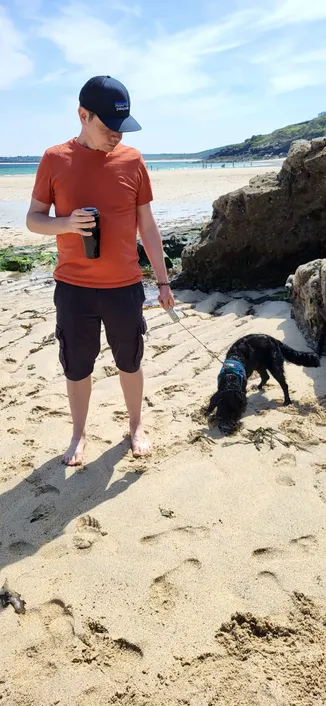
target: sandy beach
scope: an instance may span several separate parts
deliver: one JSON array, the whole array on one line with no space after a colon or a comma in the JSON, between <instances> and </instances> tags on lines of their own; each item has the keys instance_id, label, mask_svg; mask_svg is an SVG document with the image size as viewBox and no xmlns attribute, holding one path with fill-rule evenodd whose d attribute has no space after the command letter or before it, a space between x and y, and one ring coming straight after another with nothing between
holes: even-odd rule
<instances>
[{"instance_id":1,"label":"sandy beach","mask_svg":"<svg viewBox=\"0 0 326 706\"><path fill-rule=\"evenodd\" d=\"M113 359L104 337L95 370L85 467L78 471L61 465L61 456L71 437L71 423L54 332L53 283L37 291L27 286L17 293L8 286L9 275L4 275L1 291L0 397L1 447L0 493L0 588L5 581L26 600L26 613L18 616L10 605L1 612L0 703L14 706L183 706L324 706L326 689L326 515L326 380L324 359L320 369L307 369L285 364L293 405L284 409L281 389L272 378L263 394L252 388L258 380L254 376L248 384L248 407L241 430L229 438L207 425L201 409L216 388L216 378L228 348L238 337L254 332L268 333L300 350L308 349L291 316L288 302L271 300L272 292L203 295L199 292L179 292L176 306L185 327L190 328L210 352L157 307L145 311L149 331L144 358L145 377L144 425L153 442L153 457L134 461L129 450L126 413ZM153 174L154 191L160 200L209 198L246 183L250 169L216 172ZM33 180L24 177L0 182L0 197L25 202ZM4 242L27 243L23 229L4 233Z\"/></svg>"},{"instance_id":2,"label":"sandy beach","mask_svg":"<svg viewBox=\"0 0 326 706\"><path fill-rule=\"evenodd\" d=\"M267 167L208 169L193 168L187 169L154 171L150 173L154 193L153 211L160 226L173 223L187 223L206 218L210 218L212 211L212 203L218 196L246 185L251 177L267 171L278 171L280 168L272 165ZM34 176L0 176L0 229L1 247L5 247L10 244L42 243L48 241L47 237L30 234L25 227L25 219L34 181Z\"/></svg>"}]
</instances>

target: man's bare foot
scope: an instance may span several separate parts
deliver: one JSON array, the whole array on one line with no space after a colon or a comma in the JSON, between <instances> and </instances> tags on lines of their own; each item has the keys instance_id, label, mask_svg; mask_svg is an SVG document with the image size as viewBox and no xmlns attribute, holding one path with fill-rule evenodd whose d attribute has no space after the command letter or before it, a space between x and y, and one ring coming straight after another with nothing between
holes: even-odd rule
<instances>
[{"instance_id":1,"label":"man's bare foot","mask_svg":"<svg viewBox=\"0 0 326 706\"><path fill-rule=\"evenodd\" d=\"M65 465L72 466L79 466L83 464L83 453L85 448L86 442L86 438L84 435L76 438L73 436L70 445L63 457L62 461Z\"/></svg>"},{"instance_id":2,"label":"man's bare foot","mask_svg":"<svg viewBox=\"0 0 326 706\"><path fill-rule=\"evenodd\" d=\"M133 453L133 457L137 458L149 455L151 452L151 445L140 423L133 430L132 426L130 430L131 442L131 446Z\"/></svg>"}]
</instances>

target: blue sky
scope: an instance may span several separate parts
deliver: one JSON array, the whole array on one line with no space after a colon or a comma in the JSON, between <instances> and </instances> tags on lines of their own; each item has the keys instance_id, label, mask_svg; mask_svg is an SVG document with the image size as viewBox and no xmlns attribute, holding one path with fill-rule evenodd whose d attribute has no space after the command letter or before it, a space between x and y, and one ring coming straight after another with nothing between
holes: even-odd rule
<instances>
[{"instance_id":1,"label":"blue sky","mask_svg":"<svg viewBox=\"0 0 326 706\"><path fill-rule=\"evenodd\" d=\"M131 94L132 114L143 126L142 132L126 136L124 141L146 152L178 152L195 151L239 141L254 134L267 132L281 126L313 117L326 108L326 0L164 0L88 0L84 2L65 0L0 0L0 155L40 154L49 146L66 140L78 133L78 92L84 82L93 75L110 74L125 83Z\"/></svg>"}]
</instances>

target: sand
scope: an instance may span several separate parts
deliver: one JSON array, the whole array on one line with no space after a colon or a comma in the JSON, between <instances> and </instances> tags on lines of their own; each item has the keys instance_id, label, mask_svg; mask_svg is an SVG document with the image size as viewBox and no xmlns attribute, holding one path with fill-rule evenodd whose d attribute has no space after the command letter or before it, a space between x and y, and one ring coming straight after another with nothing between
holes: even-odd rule
<instances>
[{"instance_id":1,"label":"sand","mask_svg":"<svg viewBox=\"0 0 326 706\"><path fill-rule=\"evenodd\" d=\"M154 171L150 173L154 193L153 211L160 226L169 225L175 223L181 224L210 218L212 211L212 203L219 196L230 191L235 190L245 185L252 176L268 171L278 171L279 167L270 165L266 167L211 169L189 168L191 169ZM20 245L28 243L37 244L48 242L48 237L29 233L24 226L26 214L34 182L34 176L0 176L0 229L1 247L6 247L11 244Z\"/></svg>"},{"instance_id":2,"label":"sand","mask_svg":"<svg viewBox=\"0 0 326 706\"><path fill-rule=\"evenodd\" d=\"M197 199L209 197L213 201L217 196L245 185L252 176L269 171L279 171L279 167L272 164L264 167L260 167L213 169L190 168L171 170L161 170L149 172L152 184L155 201L166 201L173 204L185 201L192 202ZM28 201L30 196L35 176L20 176L0 176L0 201Z\"/></svg>"},{"instance_id":3,"label":"sand","mask_svg":"<svg viewBox=\"0 0 326 706\"><path fill-rule=\"evenodd\" d=\"M126 413L113 358L104 338L96 365L89 418L86 463L81 470L65 468L60 459L71 437L71 423L54 333L55 317L51 277L41 284L0 273L0 422L2 431L0 477L0 589L6 579L26 602L26 613L18 616L10 605L1 612L0 671L0 702L9 706L96 706L258 706L324 706L326 689L326 553L325 514L326 492L326 380L324 359L319 370L285 365L293 405L284 409L280 387L271 379L264 394L253 389L256 379L249 380L248 407L240 432L226 438L215 428L209 428L201 409L216 388L216 378L228 346L240 336L253 332L269 333L298 349L308 348L290 316L289 304L281 301L260 302L261 292L205 295L199 292L179 292L176 308L184 322L213 355L157 307L145 311L149 330L144 361L145 376L144 425L154 444L151 459L134 460L129 449ZM211 184L211 200L232 176L224 173L217 188L215 172L200 172L200 179L191 171L191 189ZM14 201L29 187L24 177L10 186ZM170 188L170 180L160 173L152 175ZM172 174L181 190L185 175Z\"/></svg>"},{"instance_id":4,"label":"sand","mask_svg":"<svg viewBox=\"0 0 326 706\"><path fill-rule=\"evenodd\" d=\"M1 612L0 701L11 706L86 706L116 704L127 706L271 706L320 706L325 703L326 675L326 542L325 527L326 471L324 444L326 440L325 362L318 371L286 365L293 406L283 409L281 390L273 379L264 394L249 389L249 403L241 432L226 438L202 418L201 408L215 388L220 363L159 308L145 311L149 329L144 364L146 379L143 423L155 446L151 460L133 460L128 447L126 415L116 370L104 337L95 372L88 430L89 440L85 467L78 471L65 467L59 462L72 430L54 332L53 288L17 295L10 294L8 284L1 284L0 419L2 428L0 486L0 588L6 580L26 600L26 615L16 615L11 606ZM209 349L223 359L228 346L241 335L253 332L270 333L299 349L307 348L283 301L255 303L255 295L205 299L202 294L180 293L177 308L184 322ZM277 434L252 444L250 431L272 428Z\"/></svg>"}]
</instances>

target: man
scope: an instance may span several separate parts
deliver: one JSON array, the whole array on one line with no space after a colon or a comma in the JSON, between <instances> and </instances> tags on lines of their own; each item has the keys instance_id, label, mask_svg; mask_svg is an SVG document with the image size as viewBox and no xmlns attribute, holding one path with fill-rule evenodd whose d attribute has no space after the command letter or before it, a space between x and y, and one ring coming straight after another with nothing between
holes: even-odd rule
<instances>
[{"instance_id":1,"label":"man","mask_svg":"<svg viewBox=\"0 0 326 706\"><path fill-rule=\"evenodd\" d=\"M81 90L79 113L81 132L79 137L47 150L40 162L26 223L30 231L51 236L57 235L58 264L54 272L56 286L54 298L57 314L56 334L60 348L59 357L64 369L73 424L73 437L62 460L67 465L82 465L85 442L85 429L91 390L91 375L100 347L100 328L103 321L107 338L120 374L120 381L129 415L131 443L134 456L139 457L150 453L150 445L141 423L143 376L141 361L143 354L143 338L146 328L142 313L144 296L137 250L137 226L158 281L160 305L165 309L175 303L168 283L161 238L151 211L152 190L142 155L136 150L121 144L122 133L140 130L140 126L130 115L130 96L124 85L109 76L98 76L89 80ZM82 236L91 234L84 230L95 225L94 217L82 207L95 207L100 213L100 258L86 259ZM55 218L49 215L52 203L55 208Z\"/></svg>"}]
</instances>

